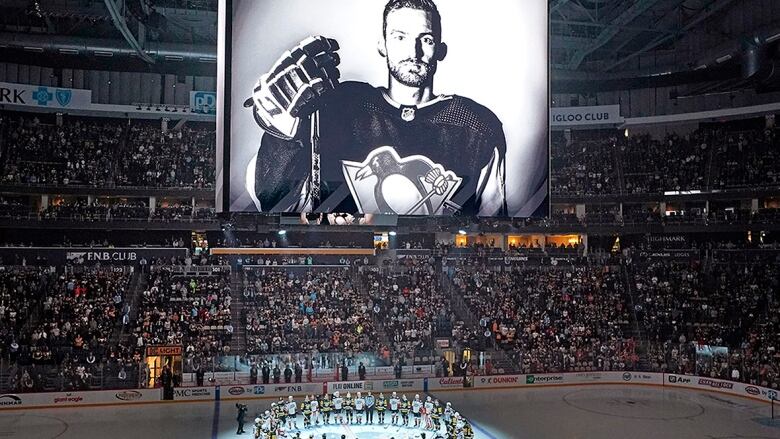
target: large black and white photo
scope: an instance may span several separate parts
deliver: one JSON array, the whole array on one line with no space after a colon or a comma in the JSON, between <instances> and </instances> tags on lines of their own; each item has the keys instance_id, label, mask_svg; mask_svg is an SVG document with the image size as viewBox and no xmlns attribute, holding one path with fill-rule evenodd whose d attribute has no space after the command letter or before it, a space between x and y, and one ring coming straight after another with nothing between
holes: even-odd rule
<instances>
[{"instance_id":1,"label":"large black and white photo","mask_svg":"<svg viewBox=\"0 0 780 439\"><path fill-rule=\"evenodd\" d=\"M358 213L416 215L543 216L548 214L548 99L546 2L497 1L488 8L477 8L475 3L444 0L308 1L304 0L255 2L235 0L231 4L229 78L230 85L229 132L229 210L270 212L349 211Z\"/></svg>"}]
</instances>

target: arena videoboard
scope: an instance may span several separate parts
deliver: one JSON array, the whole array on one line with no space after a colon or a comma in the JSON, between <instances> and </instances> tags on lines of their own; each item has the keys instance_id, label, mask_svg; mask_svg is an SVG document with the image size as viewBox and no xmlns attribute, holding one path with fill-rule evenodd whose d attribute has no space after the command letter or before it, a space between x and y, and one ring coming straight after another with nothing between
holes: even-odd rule
<instances>
[{"instance_id":1,"label":"arena videoboard","mask_svg":"<svg viewBox=\"0 0 780 439\"><path fill-rule=\"evenodd\" d=\"M218 106L218 208L228 212L344 212L407 215L547 216L549 208L549 131L548 0L494 0L487 2L449 0L221 0L220 7Z\"/></svg>"}]
</instances>

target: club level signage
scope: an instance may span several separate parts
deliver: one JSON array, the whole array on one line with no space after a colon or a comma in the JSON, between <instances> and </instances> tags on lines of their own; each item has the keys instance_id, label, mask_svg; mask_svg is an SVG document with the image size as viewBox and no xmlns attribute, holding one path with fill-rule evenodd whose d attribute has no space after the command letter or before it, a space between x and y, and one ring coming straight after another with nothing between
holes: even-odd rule
<instances>
[{"instance_id":1,"label":"club level signage","mask_svg":"<svg viewBox=\"0 0 780 439\"><path fill-rule=\"evenodd\" d=\"M134 261L139 260L137 252L133 251L86 251L82 252L68 252L66 258L68 261L79 260L83 260L87 262L128 261Z\"/></svg>"},{"instance_id":2,"label":"club level signage","mask_svg":"<svg viewBox=\"0 0 780 439\"><path fill-rule=\"evenodd\" d=\"M607 105L603 106L562 107L550 108L550 118L552 126L569 126L598 125L615 124L622 123L624 119L620 115L620 105Z\"/></svg>"},{"instance_id":3,"label":"club level signage","mask_svg":"<svg viewBox=\"0 0 780 439\"><path fill-rule=\"evenodd\" d=\"M184 259L187 255L189 250L182 248L131 247L120 248L100 247L93 248L72 247L1 247L0 256L4 261L12 261L25 259L29 262L44 258L50 265L64 265L69 264L76 265L87 264L134 265L140 264L144 259L147 261L158 258L167 260L173 257Z\"/></svg>"}]
</instances>

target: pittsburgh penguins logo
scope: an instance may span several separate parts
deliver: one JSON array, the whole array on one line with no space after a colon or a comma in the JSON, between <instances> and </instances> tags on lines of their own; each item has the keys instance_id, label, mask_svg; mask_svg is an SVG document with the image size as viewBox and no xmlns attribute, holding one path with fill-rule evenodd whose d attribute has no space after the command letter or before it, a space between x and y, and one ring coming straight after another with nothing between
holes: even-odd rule
<instances>
[{"instance_id":1,"label":"pittsburgh penguins logo","mask_svg":"<svg viewBox=\"0 0 780 439\"><path fill-rule=\"evenodd\" d=\"M402 215L422 215L441 214L443 206L448 203L461 184L463 179L423 155L415 155L401 158L392 146L385 146L372 150L363 162L342 161L343 172L352 195L361 213L397 214Z\"/></svg>"}]
</instances>

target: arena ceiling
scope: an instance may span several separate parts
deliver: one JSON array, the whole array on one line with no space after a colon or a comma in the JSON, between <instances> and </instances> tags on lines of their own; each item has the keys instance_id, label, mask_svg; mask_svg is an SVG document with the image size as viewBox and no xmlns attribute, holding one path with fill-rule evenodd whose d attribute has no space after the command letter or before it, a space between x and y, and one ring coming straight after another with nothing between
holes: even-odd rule
<instances>
[{"instance_id":1,"label":"arena ceiling","mask_svg":"<svg viewBox=\"0 0 780 439\"><path fill-rule=\"evenodd\" d=\"M742 40L757 35L764 39L780 33L780 6L776 0L550 0L551 66L555 80L610 79L691 71L739 49ZM0 7L0 50L15 49L30 52L51 51L63 56L80 55L87 58L120 59L122 55L130 55L159 71L181 62L214 63L216 56L216 0L2 0Z\"/></svg>"},{"instance_id":2,"label":"arena ceiling","mask_svg":"<svg viewBox=\"0 0 780 439\"><path fill-rule=\"evenodd\" d=\"M718 14L725 14L740 1L728 0L552 0L550 4L552 44L552 64L554 69L567 70L612 71L626 64L639 55L660 49L673 50L675 43L687 34L699 31L706 26L708 19Z\"/></svg>"}]
</instances>

